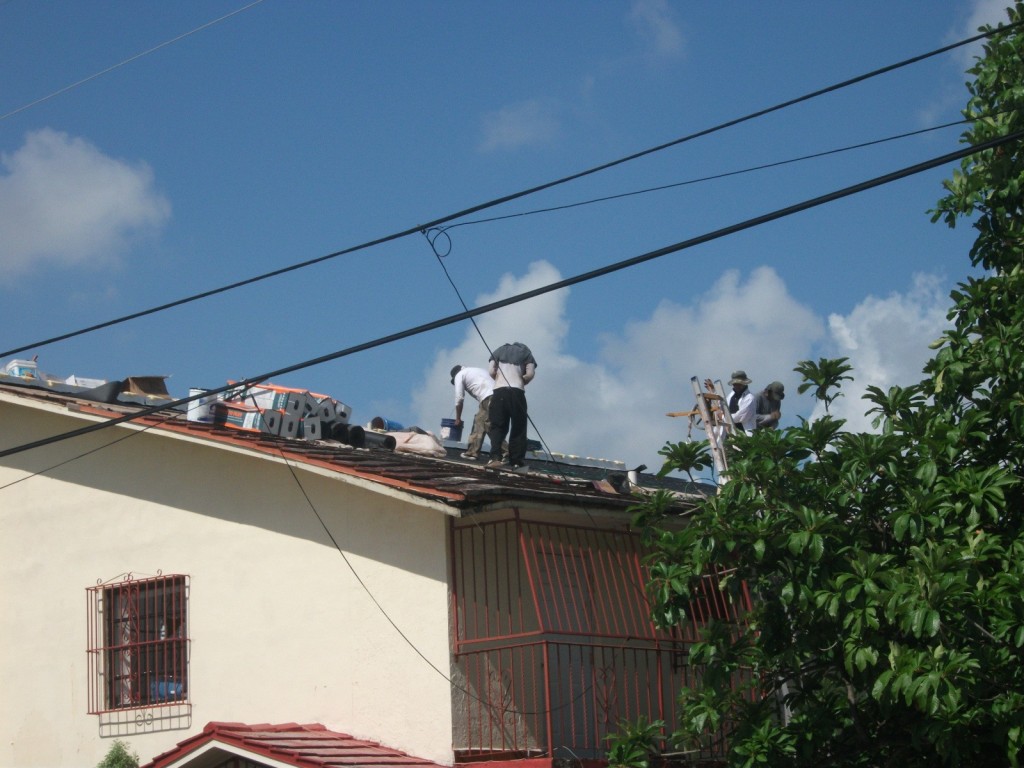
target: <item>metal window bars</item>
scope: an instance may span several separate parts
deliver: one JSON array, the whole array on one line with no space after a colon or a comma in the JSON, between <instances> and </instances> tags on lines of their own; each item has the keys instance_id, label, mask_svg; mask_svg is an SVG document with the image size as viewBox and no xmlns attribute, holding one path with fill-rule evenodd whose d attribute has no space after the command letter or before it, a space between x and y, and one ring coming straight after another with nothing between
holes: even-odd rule
<instances>
[{"instance_id":1,"label":"metal window bars","mask_svg":"<svg viewBox=\"0 0 1024 768\"><path fill-rule=\"evenodd\" d=\"M90 714L140 707L150 707L181 703L188 700L189 668L188 602L189 577L182 575L162 575L140 579L128 574L118 579L87 588L88 656L88 702Z\"/></svg>"}]
</instances>

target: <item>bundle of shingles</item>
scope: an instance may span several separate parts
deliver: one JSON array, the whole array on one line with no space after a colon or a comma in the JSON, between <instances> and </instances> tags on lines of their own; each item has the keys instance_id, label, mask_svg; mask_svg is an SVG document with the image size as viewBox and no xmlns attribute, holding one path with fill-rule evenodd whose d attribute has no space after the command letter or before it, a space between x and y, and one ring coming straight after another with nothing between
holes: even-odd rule
<instances>
[{"instance_id":1,"label":"bundle of shingles","mask_svg":"<svg viewBox=\"0 0 1024 768\"><path fill-rule=\"evenodd\" d=\"M278 385L265 383L229 390L205 405L196 420L208 420L219 426L246 431L267 433L293 439L316 440L333 437L337 433L347 431L351 408L330 396Z\"/></svg>"}]
</instances>

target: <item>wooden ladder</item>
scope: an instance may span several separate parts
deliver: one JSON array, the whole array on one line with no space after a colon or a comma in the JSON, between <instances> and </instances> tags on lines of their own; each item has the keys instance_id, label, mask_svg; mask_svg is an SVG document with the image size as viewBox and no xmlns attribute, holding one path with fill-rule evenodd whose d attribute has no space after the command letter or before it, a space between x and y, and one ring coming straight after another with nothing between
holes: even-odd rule
<instances>
[{"instance_id":1,"label":"wooden ladder","mask_svg":"<svg viewBox=\"0 0 1024 768\"><path fill-rule=\"evenodd\" d=\"M727 461L724 443L726 438L734 432L734 423L727 405L727 401L721 381L705 379L703 386L697 376L693 376L690 380L696 402L694 410L679 412L671 412L665 415L672 417L689 416L691 431L695 422L695 418L699 416L702 427L706 432L716 472L723 483L727 467Z\"/></svg>"}]
</instances>

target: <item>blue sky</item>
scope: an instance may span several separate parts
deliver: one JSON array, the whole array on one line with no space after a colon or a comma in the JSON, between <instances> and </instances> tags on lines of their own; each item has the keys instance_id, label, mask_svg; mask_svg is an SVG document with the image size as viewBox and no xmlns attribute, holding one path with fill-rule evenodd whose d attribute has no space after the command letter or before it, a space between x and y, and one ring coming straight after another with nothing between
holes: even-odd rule
<instances>
[{"instance_id":1,"label":"blue sky","mask_svg":"<svg viewBox=\"0 0 1024 768\"><path fill-rule=\"evenodd\" d=\"M6 0L0 11L0 349L11 349L374 240L492 199L588 169L968 37L981 23L1004 21L1003 2L719 3L657 2L370 2L263 0L148 2ZM568 209L479 222L737 171L938 125L959 119L972 50L962 49L469 217L452 230L443 270L425 238L415 235L117 326L21 353L50 373L108 379L163 374L177 397L299 363L462 311L448 276L471 307L654 250L957 149L959 127L827 157ZM744 368L760 387L777 378L787 385L784 422L812 415L810 400L797 396L794 366L803 359L844 354L856 365L857 387L916 382L932 341L944 327L950 288L968 274L971 228L931 224L928 214L953 168L945 167L495 312L477 321L489 347L517 339L531 346L540 365L527 397L538 435L553 451L660 466L656 451L668 440L686 439L686 422L664 414L692 407L691 375L721 377ZM350 405L360 424L377 415L436 431L453 410L447 372L453 363L484 366L489 353L470 323L465 322L283 376L276 382L331 395ZM839 413L861 428L865 406L852 388Z\"/></svg>"}]
</instances>

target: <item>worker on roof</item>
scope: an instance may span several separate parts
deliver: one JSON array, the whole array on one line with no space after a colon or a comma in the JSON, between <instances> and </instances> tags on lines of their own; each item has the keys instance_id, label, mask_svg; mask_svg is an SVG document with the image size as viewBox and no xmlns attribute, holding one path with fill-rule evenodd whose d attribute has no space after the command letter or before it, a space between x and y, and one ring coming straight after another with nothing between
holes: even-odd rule
<instances>
[{"instance_id":1,"label":"worker on roof","mask_svg":"<svg viewBox=\"0 0 1024 768\"><path fill-rule=\"evenodd\" d=\"M749 433L754 431L756 427L757 404L755 396L749 389L749 385L752 381L743 370L737 370L732 372L729 383L732 388L732 394L727 397L727 405L734 424L738 430Z\"/></svg>"},{"instance_id":2,"label":"worker on roof","mask_svg":"<svg viewBox=\"0 0 1024 768\"><path fill-rule=\"evenodd\" d=\"M783 383L774 380L764 388L756 397L756 429L766 428L771 429L777 428L781 413L781 402L785 396Z\"/></svg>"},{"instance_id":3,"label":"worker on roof","mask_svg":"<svg viewBox=\"0 0 1024 768\"><path fill-rule=\"evenodd\" d=\"M467 450L460 455L464 458L474 460L480 456L484 438L490 430L491 424L489 414L491 397L493 393L494 381L488 372L480 368L456 365L450 370L451 382L454 386L455 408L455 427L461 426L465 395L468 394L479 403L467 445ZM503 453L507 453L506 445Z\"/></svg>"},{"instance_id":4,"label":"worker on roof","mask_svg":"<svg viewBox=\"0 0 1024 768\"><path fill-rule=\"evenodd\" d=\"M530 349L520 342L501 345L491 355L488 370L494 381L494 391L491 399L489 417L492 425L489 431L491 458L488 467L502 467L496 447L501 445L508 434L508 461L512 471L526 471L525 460L528 418L525 387L534 377L537 364Z\"/></svg>"}]
</instances>

